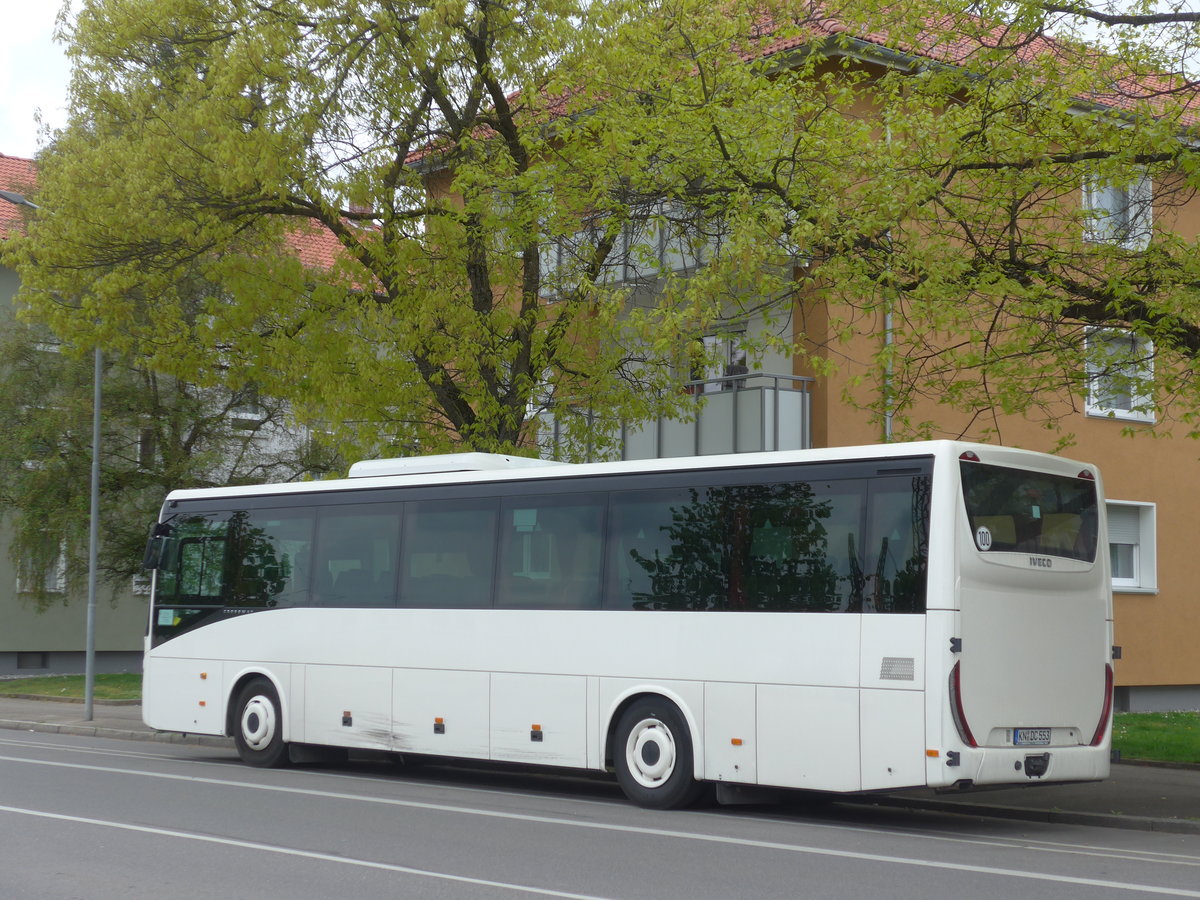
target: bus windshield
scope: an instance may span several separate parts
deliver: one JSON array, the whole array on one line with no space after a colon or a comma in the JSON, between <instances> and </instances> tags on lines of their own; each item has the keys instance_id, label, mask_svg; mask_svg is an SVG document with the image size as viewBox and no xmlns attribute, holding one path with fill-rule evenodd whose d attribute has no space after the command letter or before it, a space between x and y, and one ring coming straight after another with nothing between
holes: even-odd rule
<instances>
[{"instance_id":1,"label":"bus windshield","mask_svg":"<svg viewBox=\"0 0 1200 900\"><path fill-rule=\"evenodd\" d=\"M983 552L1024 552L1075 559L1091 562L1095 560L1097 543L1097 492L1095 482L1090 480L965 461L960 462L965 504L976 546Z\"/></svg>"}]
</instances>

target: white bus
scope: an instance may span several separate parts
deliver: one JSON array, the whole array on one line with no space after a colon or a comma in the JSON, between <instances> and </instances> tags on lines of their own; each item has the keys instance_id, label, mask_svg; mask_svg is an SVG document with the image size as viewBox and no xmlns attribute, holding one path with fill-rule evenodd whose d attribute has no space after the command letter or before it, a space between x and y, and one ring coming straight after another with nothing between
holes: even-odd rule
<instances>
[{"instance_id":1,"label":"white bus","mask_svg":"<svg viewBox=\"0 0 1200 900\"><path fill-rule=\"evenodd\" d=\"M942 442L578 465L474 454L358 463L343 480L172 492L146 554L156 578L145 657L144 717L155 729L233 736L242 760L254 766L282 765L307 745L376 749L403 754L614 771L624 792L638 804L663 809L691 803L705 782L849 792L1102 779L1108 775L1112 686L1110 579L1100 475L1090 465L1009 448Z\"/></svg>"}]
</instances>

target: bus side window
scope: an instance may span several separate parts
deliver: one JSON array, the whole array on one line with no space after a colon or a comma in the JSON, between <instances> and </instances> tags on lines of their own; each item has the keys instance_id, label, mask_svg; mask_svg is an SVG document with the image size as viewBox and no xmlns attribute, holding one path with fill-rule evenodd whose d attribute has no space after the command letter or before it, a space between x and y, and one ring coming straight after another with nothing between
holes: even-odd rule
<instances>
[{"instance_id":1,"label":"bus side window","mask_svg":"<svg viewBox=\"0 0 1200 900\"><path fill-rule=\"evenodd\" d=\"M223 537L189 537L179 540L176 586L176 596L193 600L221 600L224 584L224 565L226 542Z\"/></svg>"},{"instance_id":2,"label":"bus side window","mask_svg":"<svg viewBox=\"0 0 1200 900\"><path fill-rule=\"evenodd\" d=\"M814 491L825 505L827 513L819 522L828 565L836 584L831 593L820 600L821 608L828 611L862 612L867 588L863 547L866 498L865 482L858 479L847 479L814 484Z\"/></svg>"},{"instance_id":3,"label":"bus side window","mask_svg":"<svg viewBox=\"0 0 1200 900\"><path fill-rule=\"evenodd\" d=\"M719 595L715 567L720 564L713 529L715 523L706 502L708 494L706 489L625 490L614 494L611 501L608 545L609 591L606 605L613 608L651 610L714 609Z\"/></svg>"},{"instance_id":4,"label":"bus side window","mask_svg":"<svg viewBox=\"0 0 1200 900\"><path fill-rule=\"evenodd\" d=\"M749 543L734 548L746 555L742 566L731 566L731 580L737 571L745 572L747 608L777 611L827 611L839 605L838 573L829 555L826 526L833 509L830 500L806 482L788 482L740 489L744 496L742 503L750 512L752 527Z\"/></svg>"},{"instance_id":5,"label":"bus side window","mask_svg":"<svg viewBox=\"0 0 1200 900\"><path fill-rule=\"evenodd\" d=\"M505 501L501 514L501 551L496 601L498 608L586 609L599 607L601 594L601 556L605 504L603 496L584 494L540 497L523 497Z\"/></svg>"},{"instance_id":6,"label":"bus side window","mask_svg":"<svg viewBox=\"0 0 1200 900\"><path fill-rule=\"evenodd\" d=\"M413 608L484 608L492 605L492 583L495 552L498 504L494 499L476 500L412 501L405 504L403 535L399 566L399 606Z\"/></svg>"},{"instance_id":7,"label":"bus side window","mask_svg":"<svg viewBox=\"0 0 1200 900\"><path fill-rule=\"evenodd\" d=\"M170 536L165 537L158 579L158 603L168 605L175 603L194 604L198 603L221 604L227 584L227 514L180 517L172 522Z\"/></svg>"},{"instance_id":8,"label":"bus side window","mask_svg":"<svg viewBox=\"0 0 1200 900\"><path fill-rule=\"evenodd\" d=\"M253 608L269 608L308 605L307 576L297 576L296 559L307 559L312 545L314 514L311 509L268 509L239 510L230 518L233 541L231 557L231 580L226 596L226 605Z\"/></svg>"},{"instance_id":9,"label":"bus side window","mask_svg":"<svg viewBox=\"0 0 1200 900\"><path fill-rule=\"evenodd\" d=\"M313 605L340 607L392 607L395 602L395 570L397 561L401 519L399 505L378 504L356 508L331 507L320 510L314 554L315 564Z\"/></svg>"},{"instance_id":10,"label":"bus side window","mask_svg":"<svg viewBox=\"0 0 1200 900\"><path fill-rule=\"evenodd\" d=\"M228 524L229 512L179 517L172 520L170 536L166 537L156 581L156 611L152 626L152 640L155 645L199 626L221 615L230 583Z\"/></svg>"},{"instance_id":11,"label":"bus side window","mask_svg":"<svg viewBox=\"0 0 1200 900\"><path fill-rule=\"evenodd\" d=\"M870 482L867 541L864 548L867 577L864 611L917 613L924 612L928 551L931 481L928 475L880 478Z\"/></svg>"}]
</instances>

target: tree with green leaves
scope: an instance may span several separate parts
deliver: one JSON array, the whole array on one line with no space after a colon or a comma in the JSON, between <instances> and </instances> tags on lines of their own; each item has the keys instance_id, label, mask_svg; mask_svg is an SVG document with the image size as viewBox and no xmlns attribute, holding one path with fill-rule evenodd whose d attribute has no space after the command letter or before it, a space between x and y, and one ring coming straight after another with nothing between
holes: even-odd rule
<instances>
[{"instance_id":1,"label":"tree with green leaves","mask_svg":"<svg viewBox=\"0 0 1200 900\"><path fill-rule=\"evenodd\" d=\"M587 73L614 26L637 9L571 1L264 3L241 0L96 0L82 4L72 35L72 121L41 160L39 203L51 213L35 217L23 246L23 299L33 315L78 345L95 343L130 354L150 368L203 386L255 384L263 394L286 400L299 420L322 423L348 453L424 453L458 446L497 451L529 450L532 416L545 407L606 409L610 421L676 408L676 348L656 330L654 309L628 309L628 292L609 284L618 256L639 257L645 248L621 244L627 225L662 220L658 196L646 196L639 166L670 136L625 126L618 110L639 103L636 93L612 98L602 117L589 114L598 94ZM195 271L213 290L195 311L180 302L179 279ZM313 265L303 248L331 237L337 251Z\"/></svg>"},{"instance_id":2,"label":"tree with green leaves","mask_svg":"<svg viewBox=\"0 0 1200 900\"><path fill-rule=\"evenodd\" d=\"M73 343L117 348L150 368L203 386L255 384L307 421L324 423L348 454L531 449L533 415L547 406L603 411L606 424L687 410L688 343L708 330L753 323L745 339L809 358L820 373L851 353L860 378L879 387L846 395L905 434L935 433L934 403L984 418L1007 414L1058 419L1100 366L1124 372L1135 362L1097 355L1096 328L1130 331L1155 353L1154 405L1190 422L1200 406L1195 235L1180 233L1197 178L1192 82L1175 70L1162 37L1129 29L1103 50L1069 29L1073 14L1043 3L951 4L928 0L898 10L877 0L748 3L425 0L264 3L247 0L88 0L72 32L72 120L44 157L39 199L46 209L17 248L29 311ZM334 237L338 252L315 270L295 250L316 234ZM196 272L211 289L198 308L179 303L181 272Z\"/></svg>"},{"instance_id":3,"label":"tree with green leaves","mask_svg":"<svg viewBox=\"0 0 1200 900\"><path fill-rule=\"evenodd\" d=\"M322 474L342 465L314 441L290 428L283 405L248 390L204 389L148 371L123 358L109 358L104 367L101 460L101 515L103 528L98 570L116 598L141 571L141 559L150 523L155 521L166 493L175 488L286 480ZM0 512L9 524L12 539L8 549L17 565L22 591L43 605L75 596L87 573L93 360L73 357L42 330L7 321L0 337Z\"/></svg>"},{"instance_id":4,"label":"tree with green leaves","mask_svg":"<svg viewBox=\"0 0 1200 900\"><path fill-rule=\"evenodd\" d=\"M846 399L896 423L898 434L945 434L932 410L944 405L976 417L975 434L1010 413L1056 423L1087 394L1090 376L1101 370L1116 378L1153 364L1155 384L1143 402L1194 427L1200 400L1197 359L1200 348L1200 266L1193 199L1200 175L1194 135L1200 110L1195 82L1180 69L1195 26L1183 18L1170 40L1136 21L1101 47L1071 29L1072 19L1041 4L958 5L931 3L896 8L876 3L830 5L804 2L756 5L714 41L712 19L675 16L656 30L631 29L622 36L645 65L620 72L629 86L647 83L661 53L687 58L692 75L660 83L643 106L647 118L686 111L691 139L658 165L703 172L702 201L722 210L745 272L755 273L749 293L780 310L799 309L797 353L811 353L818 373L850 353L870 391L853 382ZM797 270L769 266L783 233L805 263ZM1132 334L1139 349L1118 359L1098 337L1113 331Z\"/></svg>"}]
</instances>

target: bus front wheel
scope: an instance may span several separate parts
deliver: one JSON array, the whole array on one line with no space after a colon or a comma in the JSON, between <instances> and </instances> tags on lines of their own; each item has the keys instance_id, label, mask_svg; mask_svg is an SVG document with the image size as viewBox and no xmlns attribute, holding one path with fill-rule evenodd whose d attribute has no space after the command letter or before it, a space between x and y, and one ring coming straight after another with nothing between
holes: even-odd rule
<instances>
[{"instance_id":1,"label":"bus front wheel","mask_svg":"<svg viewBox=\"0 0 1200 900\"><path fill-rule=\"evenodd\" d=\"M704 785L693 778L693 751L689 730L682 714L674 704L662 698L644 697L633 702L620 717L616 730L613 757L619 785L630 800L645 808L668 809L685 807L696 801Z\"/></svg>"},{"instance_id":2,"label":"bus front wheel","mask_svg":"<svg viewBox=\"0 0 1200 900\"><path fill-rule=\"evenodd\" d=\"M239 756L244 763L258 767L280 767L286 765L289 759L287 746L282 739L282 718L278 695L271 682L263 678L256 678L245 685L239 693L236 703L233 736Z\"/></svg>"}]
</instances>

